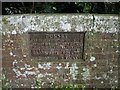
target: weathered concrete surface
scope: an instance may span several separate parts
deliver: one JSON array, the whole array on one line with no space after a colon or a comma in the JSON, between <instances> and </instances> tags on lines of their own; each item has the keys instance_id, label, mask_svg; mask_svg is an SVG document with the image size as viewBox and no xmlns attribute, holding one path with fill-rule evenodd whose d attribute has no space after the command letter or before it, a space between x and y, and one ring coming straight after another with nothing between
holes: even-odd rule
<instances>
[{"instance_id":1,"label":"weathered concrete surface","mask_svg":"<svg viewBox=\"0 0 120 90\"><path fill-rule=\"evenodd\" d=\"M11 85L11 87L17 88L30 87L34 87L36 79L40 79L42 82L42 86L45 87L52 81L55 80L57 84L62 83L79 83L84 84L90 87L104 88L117 87L118 87L118 56L120 52L118 48L119 48L118 37L119 26L118 19L119 17L116 15L93 15L65 14L43 14L41 15L27 15L3 16L0 28L2 27L2 58L3 72L9 81ZM87 31L85 41L85 52L84 56L85 59L74 60L63 61L65 60L60 61L56 60L52 61L48 61L36 59L30 57L29 52L28 33L29 31L33 31L58 32L67 32L65 31L74 32Z\"/></svg>"}]
</instances>

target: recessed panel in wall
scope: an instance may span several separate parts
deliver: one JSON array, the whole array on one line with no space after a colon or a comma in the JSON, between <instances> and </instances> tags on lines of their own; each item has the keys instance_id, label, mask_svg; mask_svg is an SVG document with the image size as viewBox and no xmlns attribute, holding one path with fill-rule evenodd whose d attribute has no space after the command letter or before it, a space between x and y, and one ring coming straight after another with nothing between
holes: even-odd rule
<instances>
[{"instance_id":1,"label":"recessed panel in wall","mask_svg":"<svg viewBox=\"0 0 120 90\"><path fill-rule=\"evenodd\" d=\"M50 59L50 58L57 59L81 59L83 58L84 50L84 43L85 33L83 32L29 32L29 43L30 55L33 57L38 57L38 58L40 57Z\"/></svg>"}]
</instances>

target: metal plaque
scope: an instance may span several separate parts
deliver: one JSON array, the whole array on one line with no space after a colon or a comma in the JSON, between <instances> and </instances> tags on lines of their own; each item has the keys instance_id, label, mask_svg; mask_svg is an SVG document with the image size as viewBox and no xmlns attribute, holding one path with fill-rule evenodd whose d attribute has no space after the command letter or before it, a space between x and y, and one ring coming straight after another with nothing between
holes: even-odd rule
<instances>
[{"instance_id":1,"label":"metal plaque","mask_svg":"<svg viewBox=\"0 0 120 90\"><path fill-rule=\"evenodd\" d=\"M84 50L84 44L85 32L29 32L29 41L30 55L33 57L39 57L46 58L50 59L48 58L63 59L81 59L83 58Z\"/></svg>"}]
</instances>

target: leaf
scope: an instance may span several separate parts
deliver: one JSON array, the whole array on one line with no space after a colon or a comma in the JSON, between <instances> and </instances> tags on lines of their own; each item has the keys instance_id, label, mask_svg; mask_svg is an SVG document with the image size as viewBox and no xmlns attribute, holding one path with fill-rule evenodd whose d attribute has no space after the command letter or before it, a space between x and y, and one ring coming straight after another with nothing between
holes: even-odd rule
<instances>
[{"instance_id":1,"label":"leaf","mask_svg":"<svg viewBox=\"0 0 120 90\"><path fill-rule=\"evenodd\" d=\"M51 7L55 10L57 10L57 8L55 7Z\"/></svg>"}]
</instances>

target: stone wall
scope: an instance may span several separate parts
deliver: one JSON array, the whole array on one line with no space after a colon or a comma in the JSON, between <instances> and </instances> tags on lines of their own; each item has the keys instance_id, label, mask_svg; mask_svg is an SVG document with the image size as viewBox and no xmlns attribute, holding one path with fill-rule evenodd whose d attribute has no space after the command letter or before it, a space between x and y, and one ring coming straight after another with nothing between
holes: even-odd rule
<instances>
[{"instance_id":1,"label":"stone wall","mask_svg":"<svg viewBox=\"0 0 120 90\"><path fill-rule=\"evenodd\" d=\"M119 37L118 39L119 26L118 19L119 19L118 15L104 15L100 14L96 15L86 14L81 15L77 14L50 14L30 15L26 15L2 16L2 20L1 24L2 30L2 61L3 73L6 77L10 83L10 87L17 88L28 88L35 87L35 83L37 79L41 80L42 82L42 86L43 88L48 86L52 81L54 81L58 84L64 83L64 84L68 83L75 84L84 84L88 87L107 88L114 87L118 87L118 56L120 52L119 49ZM39 60L39 58L32 58L30 57L29 46L29 36L28 32L38 32L81 32L86 31L85 39L84 52L84 59L68 60Z\"/></svg>"}]
</instances>

